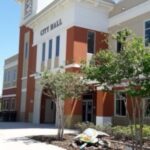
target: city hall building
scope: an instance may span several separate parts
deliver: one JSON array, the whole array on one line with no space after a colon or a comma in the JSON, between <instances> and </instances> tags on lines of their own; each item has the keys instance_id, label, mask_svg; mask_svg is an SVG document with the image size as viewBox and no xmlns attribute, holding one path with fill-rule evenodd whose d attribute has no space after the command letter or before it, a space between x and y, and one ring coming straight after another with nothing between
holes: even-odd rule
<instances>
[{"instance_id":1,"label":"city hall building","mask_svg":"<svg viewBox=\"0 0 150 150\"><path fill-rule=\"evenodd\" d=\"M12 110L16 111L17 119L18 121L32 122L37 124L42 123L49 123L56 124L56 111L55 104L47 97L43 93L43 89L40 83L40 78L39 73L43 72L46 69L53 71L58 70L60 66L65 66L66 71L78 72L80 69L80 64L82 60L89 61L93 55L101 49L107 49L109 44L107 42L109 34L120 32L123 27L130 27L136 34L148 39L150 43L150 0L123 0L115 4L113 0L17 0L21 5L21 22L20 27L19 50L19 54L8 59L4 68L5 76L3 85L2 106L2 111L8 111ZM66 119L66 126L70 127L71 126L78 122L87 121L102 125L109 124L123 124L127 123L125 108L123 103L125 97L120 91L115 94L103 92L98 88L92 92L83 95L82 101L69 100L64 102L64 112ZM119 51L116 42L111 40L112 49ZM147 122L149 122L149 117L145 117ZM145 42L145 46L148 46L147 42ZM11 80L12 76L14 76L14 80ZM16 71L9 71L14 69ZM10 85L12 81L14 84Z\"/></svg>"}]
</instances>

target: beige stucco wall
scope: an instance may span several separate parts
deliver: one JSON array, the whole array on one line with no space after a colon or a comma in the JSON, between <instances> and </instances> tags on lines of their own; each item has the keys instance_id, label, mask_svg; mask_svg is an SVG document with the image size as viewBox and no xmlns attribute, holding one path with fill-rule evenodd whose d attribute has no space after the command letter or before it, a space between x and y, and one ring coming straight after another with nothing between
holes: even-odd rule
<instances>
[{"instance_id":1,"label":"beige stucco wall","mask_svg":"<svg viewBox=\"0 0 150 150\"><path fill-rule=\"evenodd\" d=\"M18 60L18 55L14 55L14 56L7 58L4 63L4 74L3 83L3 87L4 89L7 88L16 86L17 74ZM14 73L16 74L15 79L14 78ZM8 81L8 76L9 76L9 80ZM8 74L9 72L9 75Z\"/></svg>"},{"instance_id":2,"label":"beige stucco wall","mask_svg":"<svg viewBox=\"0 0 150 150\"><path fill-rule=\"evenodd\" d=\"M144 2L148 1L149 0L124 0L114 6L114 8L110 13L110 17L114 16L122 12L136 6ZM124 10L123 9L124 7Z\"/></svg>"},{"instance_id":3,"label":"beige stucco wall","mask_svg":"<svg viewBox=\"0 0 150 150\"><path fill-rule=\"evenodd\" d=\"M4 77L3 88L7 88L16 86L17 76L17 65L15 66L13 66L4 70ZM5 79L7 75L6 73L8 73L9 71L9 80L10 81L6 80ZM14 80L14 70L16 73L16 77Z\"/></svg>"},{"instance_id":4,"label":"beige stucco wall","mask_svg":"<svg viewBox=\"0 0 150 150\"><path fill-rule=\"evenodd\" d=\"M14 61L18 61L18 54L15 55L5 60L5 65L7 65L14 62Z\"/></svg>"},{"instance_id":5,"label":"beige stucco wall","mask_svg":"<svg viewBox=\"0 0 150 150\"><path fill-rule=\"evenodd\" d=\"M127 21L120 24L116 26L109 28L109 31L110 35L117 33L117 32L122 30L124 28L128 28L132 30L137 36L140 36L144 38L145 34L145 21L150 20L150 12L148 13L147 13L143 15L139 16ZM110 48L114 50L116 50L116 45L117 47L116 41L115 41L110 38Z\"/></svg>"}]
</instances>

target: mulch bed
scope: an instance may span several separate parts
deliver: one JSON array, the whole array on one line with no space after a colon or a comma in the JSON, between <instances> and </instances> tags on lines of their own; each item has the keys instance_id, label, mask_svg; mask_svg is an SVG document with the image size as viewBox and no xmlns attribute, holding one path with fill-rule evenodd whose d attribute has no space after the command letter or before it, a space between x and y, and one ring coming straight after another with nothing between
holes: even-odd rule
<instances>
[{"instance_id":1,"label":"mulch bed","mask_svg":"<svg viewBox=\"0 0 150 150\"><path fill-rule=\"evenodd\" d=\"M65 134L64 137L65 138L61 141L57 140L56 136L49 136L43 135L28 137L30 138L37 141L44 142L48 144L50 144L58 146L68 150L79 150L79 148L75 148L71 146L72 141L73 143L73 138L76 136L72 134ZM111 149L115 150L114 149L120 150L124 150L123 146L122 148L122 143L129 143L126 141L127 142L123 141L114 141L113 139L112 144L113 142L112 146L113 148ZM85 150L95 150L95 148L96 147L88 146L90 147L86 147ZM149 147L150 145L149 141L148 140L145 144L146 147L148 146ZM148 149L147 148L144 150L148 150L150 149L148 147ZM97 150L101 150L97 148L96 148Z\"/></svg>"},{"instance_id":2,"label":"mulch bed","mask_svg":"<svg viewBox=\"0 0 150 150\"><path fill-rule=\"evenodd\" d=\"M44 135L40 136L38 136L28 137L30 138L37 141L43 142L54 145L64 148L68 150L76 150L74 148L70 146L73 141L73 138L76 136L71 134L66 134L65 136L64 134L64 139L62 141L58 141L56 137L57 136L42 136Z\"/></svg>"}]
</instances>

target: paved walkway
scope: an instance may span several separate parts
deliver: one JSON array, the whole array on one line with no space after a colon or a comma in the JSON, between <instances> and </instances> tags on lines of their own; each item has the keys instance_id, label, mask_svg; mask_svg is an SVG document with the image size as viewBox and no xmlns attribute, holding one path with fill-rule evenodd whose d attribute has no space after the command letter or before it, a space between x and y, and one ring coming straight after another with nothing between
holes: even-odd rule
<instances>
[{"instance_id":1,"label":"paved walkway","mask_svg":"<svg viewBox=\"0 0 150 150\"><path fill-rule=\"evenodd\" d=\"M53 126L47 125L35 125L28 123L6 123L0 122L0 150L11 150L15 149L16 150L64 150L64 149L48 144L35 141L28 138L27 136L40 135L56 135L57 133L57 128L56 130ZM65 130L65 133L75 133L75 131L71 130Z\"/></svg>"}]
</instances>

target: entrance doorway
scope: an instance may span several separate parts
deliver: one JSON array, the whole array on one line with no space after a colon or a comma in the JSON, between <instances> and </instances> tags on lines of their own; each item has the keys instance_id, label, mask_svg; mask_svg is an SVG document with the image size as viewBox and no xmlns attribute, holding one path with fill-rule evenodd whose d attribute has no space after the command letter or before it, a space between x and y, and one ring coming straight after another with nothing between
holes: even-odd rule
<instances>
[{"instance_id":1,"label":"entrance doorway","mask_svg":"<svg viewBox=\"0 0 150 150\"><path fill-rule=\"evenodd\" d=\"M52 100L48 99L46 99L45 112L45 123L50 123L54 124L55 123L56 109L55 104Z\"/></svg>"},{"instance_id":2,"label":"entrance doorway","mask_svg":"<svg viewBox=\"0 0 150 150\"><path fill-rule=\"evenodd\" d=\"M40 120L42 120L39 122L44 123L46 123L55 124L56 112L56 106L54 102L50 99L45 96L42 96L41 107L41 116Z\"/></svg>"},{"instance_id":3,"label":"entrance doorway","mask_svg":"<svg viewBox=\"0 0 150 150\"><path fill-rule=\"evenodd\" d=\"M86 121L90 122L94 122L95 118L94 120L94 109L92 108L96 108L92 106L94 106L93 99L93 94L87 94L83 96L82 111L82 119L85 123Z\"/></svg>"}]
</instances>

